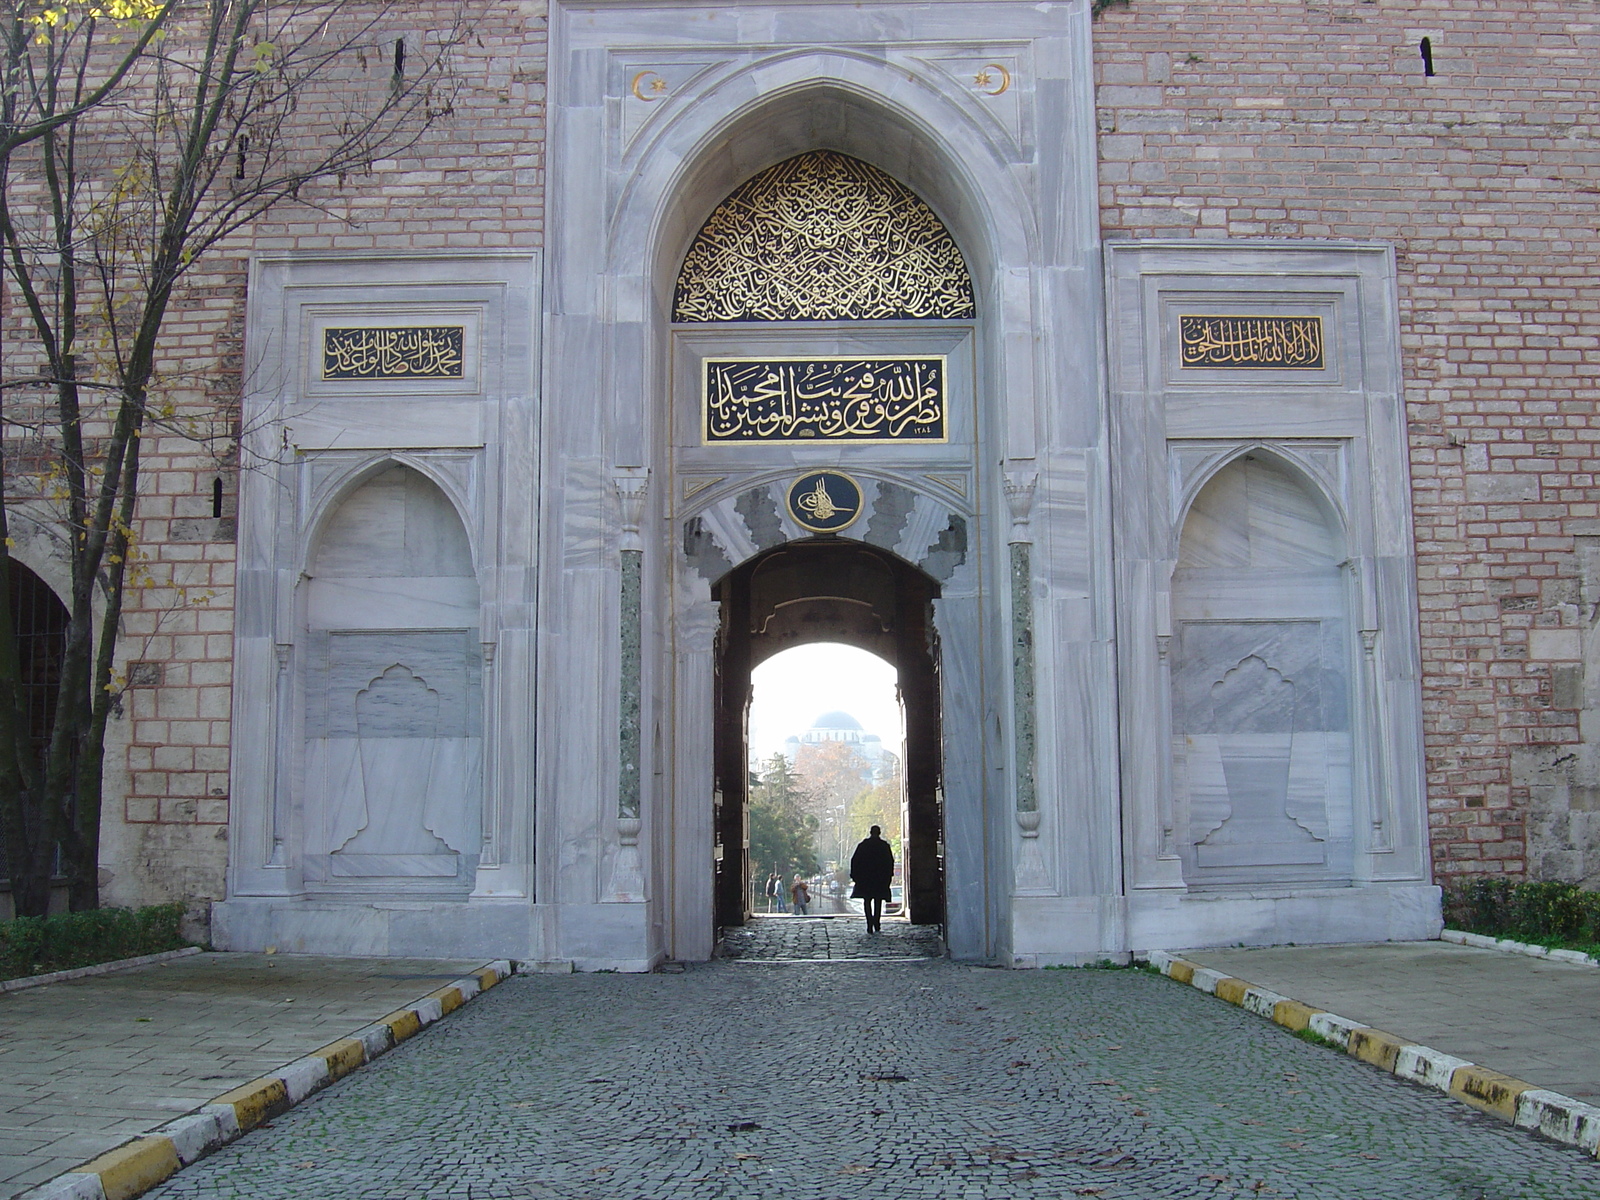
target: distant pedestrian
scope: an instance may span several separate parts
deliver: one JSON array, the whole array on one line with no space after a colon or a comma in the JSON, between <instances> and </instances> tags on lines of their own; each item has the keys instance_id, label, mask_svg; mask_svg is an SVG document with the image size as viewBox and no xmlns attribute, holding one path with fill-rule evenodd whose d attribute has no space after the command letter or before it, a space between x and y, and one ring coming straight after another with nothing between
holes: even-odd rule
<instances>
[{"instance_id":1,"label":"distant pedestrian","mask_svg":"<svg viewBox=\"0 0 1600 1200\"><path fill-rule=\"evenodd\" d=\"M851 898L862 899L868 932L878 932L881 928L883 902L891 898L891 884L894 867L894 859L891 847L881 836L881 828L873 824L867 838L860 842L853 853L850 864L850 875L854 882Z\"/></svg>"},{"instance_id":2,"label":"distant pedestrian","mask_svg":"<svg viewBox=\"0 0 1600 1200\"><path fill-rule=\"evenodd\" d=\"M780 870L775 866L766 881L764 893L767 899L769 913L777 913L782 911L785 888Z\"/></svg>"},{"instance_id":3,"label":"distant pedestrian","mask_svg":"<svg viewBox=\"0 0 1600 1200\"><path fill-rule=\"evenodd\" d=\"M802 876L796 874L790 890L793 915L800 916L808 915L808 907L810 898L808 884Z\"/></svg>"}]
</instances>

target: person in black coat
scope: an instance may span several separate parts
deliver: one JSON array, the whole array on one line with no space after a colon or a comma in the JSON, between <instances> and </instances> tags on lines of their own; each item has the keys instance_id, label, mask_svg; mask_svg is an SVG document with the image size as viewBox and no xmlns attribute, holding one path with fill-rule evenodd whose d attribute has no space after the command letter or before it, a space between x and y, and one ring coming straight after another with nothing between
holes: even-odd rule
<instances>
[{"instance_id":1,"label":"person in black coat","mask_svg":"<svg viewBox=\"0 0 1600 1200\"><path fill-rule=\"evenodd\" d=\"M869 836L858 844L852 856L849 871L854 884L851 897L862 900L869 933L881 930L883 902L891 898L891 884L894 866L892 847L881 837L881 828L875 825L870 828Z\"/></svg>"}]
</instances>

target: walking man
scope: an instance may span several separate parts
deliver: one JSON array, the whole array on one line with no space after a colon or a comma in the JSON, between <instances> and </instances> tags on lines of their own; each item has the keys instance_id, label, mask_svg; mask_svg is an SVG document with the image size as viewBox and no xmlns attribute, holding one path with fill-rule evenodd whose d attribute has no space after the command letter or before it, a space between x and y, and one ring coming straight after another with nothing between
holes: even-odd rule
<instances>
[{"instance_id":1,"label":"walking man","mask_svg":"<svg viewBox=\"0 0 1600 1200\"><path fill-rule=\"evenodd\" d=\"M891 846L881 837L881 828L873 824L867 838L859 843L852 856L849 869L854 886L850 897L863 900L868 932L880 931L884 901L890 899L894 862Z\"/></svg>"}]
</instances>

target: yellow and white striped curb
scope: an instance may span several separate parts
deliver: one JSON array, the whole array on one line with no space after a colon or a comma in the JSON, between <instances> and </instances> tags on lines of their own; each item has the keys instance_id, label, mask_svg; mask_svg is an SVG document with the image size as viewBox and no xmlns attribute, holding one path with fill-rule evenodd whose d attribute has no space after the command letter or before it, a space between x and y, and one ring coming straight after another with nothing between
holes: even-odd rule
<instances>
[{"instance_id":1,"label":"yellow and white striped curb","mask_svg":"<svg viewBox=\"0 0 1600 1200\"><path fill-rule=\"evenodd\" d=\"M1440 932L1440 941L1542 958L1586 967L1600 967L1600 960L1582 951L1551 948L1534 944L1446 928Z\"/></svg>"},{"instance_id":2,"label":"yellow and white striped curb","mask_svg":"<svg viewBox=\"0 0 1600 1200\"><path fill-rule=\"evenodd\" d=\"M1161 951L1151 951L1142 956L1148 964L1170 978L1216 996L1294 1031L1308 1030L1341 1047L1348 1054L1409 1081L1440 1090L1480 1110L1600 1157L1600 1109L1556 1092L1537 1088L1532 1084L1303 1003L1283 995Z\"/></svg>"},{"instance_id":3,"label":"yellow and white striped curb","mask_svg":"<svg viewBox=\"0 0 1600 1200\"><path fill-rule=\"evenodd\" d=\"M310 1095L384 1053L513 973L512 963L498 959L398 1010L267 1075L218 1096L201 1108L95 1158L26 1193L20 1200L131 1200L208 1153L283 1112Z\"/></svg>"}]
</instances>

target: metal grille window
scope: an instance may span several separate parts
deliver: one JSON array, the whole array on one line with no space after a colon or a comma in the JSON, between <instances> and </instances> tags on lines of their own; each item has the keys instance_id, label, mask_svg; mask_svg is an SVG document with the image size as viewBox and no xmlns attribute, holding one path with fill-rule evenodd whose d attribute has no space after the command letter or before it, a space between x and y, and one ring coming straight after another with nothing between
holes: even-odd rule
<instances>
[{"instance_id":1,"label":"metal grille window","mask_svg":"<svg viewBox=\"0 0 1600 1200\"><path fill-rule=\"evenodd\" d=\"M35 573L12 559L9 563L8 589L16 636L23 702L29 729L29 740L41 765L49 746L61 678L69 616L68 611L55 594ZM5 858L0 852L0 878L3 878Z\"/></svg>"}]
</instances>

